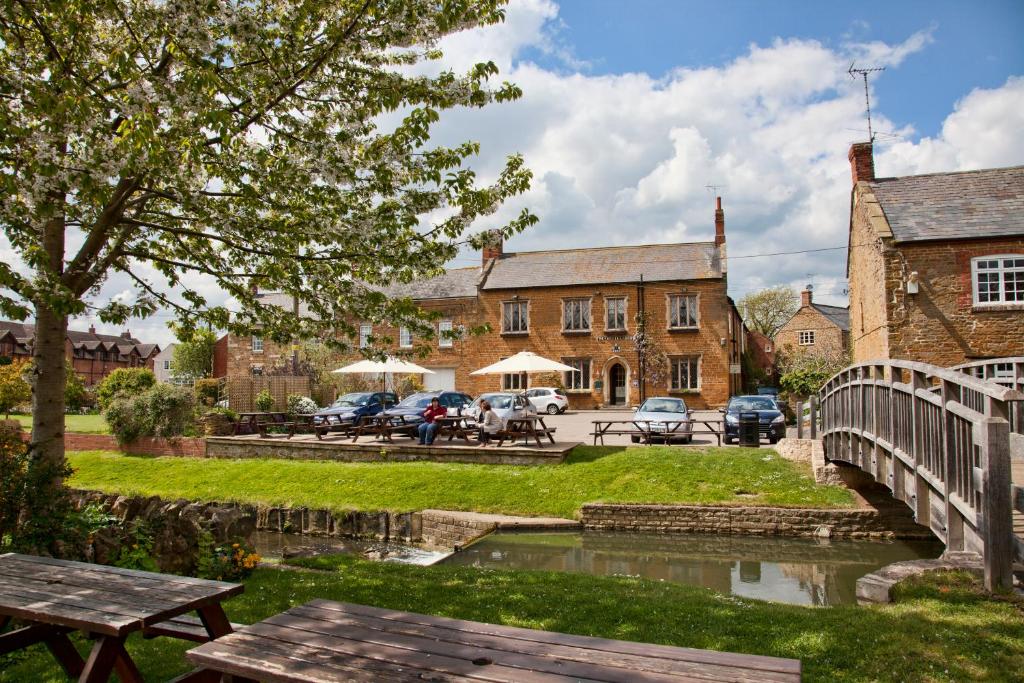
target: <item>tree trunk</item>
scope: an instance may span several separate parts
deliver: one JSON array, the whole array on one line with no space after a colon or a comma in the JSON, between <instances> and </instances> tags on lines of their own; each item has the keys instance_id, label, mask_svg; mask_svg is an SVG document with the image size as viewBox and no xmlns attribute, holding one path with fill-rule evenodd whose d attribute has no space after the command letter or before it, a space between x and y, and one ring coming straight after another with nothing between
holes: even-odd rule
<instances>
[{"instance_id":1,"label":"tree trunk","mask_svg":"<svg viewBox=\"0 0 1024 683\"><path fill-rule=\"evenodd\" d=\"M42 304L37 304L33 356L35 365L33 383L31 452L33 461L60 469L65 457L64 434L65 390L65 343L68 320L66 315L54 312ZM57 478L54 483L59 486L61 480Z\"/></svg>"}]
</instances>

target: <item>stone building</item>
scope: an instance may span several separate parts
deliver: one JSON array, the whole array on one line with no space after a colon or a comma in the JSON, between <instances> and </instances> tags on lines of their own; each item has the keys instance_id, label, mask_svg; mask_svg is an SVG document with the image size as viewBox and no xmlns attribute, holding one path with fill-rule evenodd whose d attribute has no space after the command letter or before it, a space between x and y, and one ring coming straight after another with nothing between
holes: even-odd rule
<instances>
[{"instance_id":1,"label":"stone building","mask_svg":"<svg viewBox=\"0 0 1024 683\"><path fill-rule=\"evenodd\" d=\"M719 406L742 389L741 356L746 350L746 329L727 291L724 212L718 199L715 217L715 239L707 242L507 253L500 242L483 250L480 267L454 269L437 278L388 289L388 295L412 298L422 309L440 312L439 331L489 325L489 333L433 340L429 356L415 361L436 373L422 376L427 389L456 389L475 395L488 391L523 390L546 379L538 376L474 376L469 373L525 349L578 368L561 379L572 408L637 404L643 395L680 395L693 407ZM227 340L227 375L252 374L285 364L291 351L259 337L239 338L229 336ZM641 369L635 342L642 311L646 336L661 353L662 362ZM361 339L386 336L396 341L396 350L411 349L415 342L406 332L363 323L359 328ZM291 308L291 299L281 299L279 305Z\"/></svg>"},{"instance_id":2,"label":"stone building","mask_svg":"<svg viewBox=\"0 0 1024 683\"><path fill-rule=\"evenodd\" d=\"M854 360L858 362L881 358L904 359L949 366L976 359L1024 355L1024 166L994 169L876 179L871 143L852 145L850 155L853 180L848 257L851 333Z\"/></svg>"},{"instance_id":3,"label":"stone building","mask_svg":"<svg viewBox=\"0 0 1024 683\"><path fill-rule=\"evenodd\" d=\"M87 386L95 385L117 368L144 367L154 369L155 356L161 351L157 344L145 344L134 338L128 330L119 335L96 334L95 327L91 326L88 331L68 330L65 345L66 356L74 370ZM0 321L0 354L14 360L30 360L32 356L32 346L34 338L34 325L10 321Z\"/></svg>"},{"instance_id":4,"label":"stone building","mask_svg":"<svg viewBox=\"0 0 1024 683\"><path fill-rule=\"evenodd\" d=\"M832 357L844 354L848 351L850 330L848 308L814 303L812 285L808 285L801 293L801 306L793 316L776 334L774 338L776 352L789 354L807 352Z\"/></svg>"}]
</instances>

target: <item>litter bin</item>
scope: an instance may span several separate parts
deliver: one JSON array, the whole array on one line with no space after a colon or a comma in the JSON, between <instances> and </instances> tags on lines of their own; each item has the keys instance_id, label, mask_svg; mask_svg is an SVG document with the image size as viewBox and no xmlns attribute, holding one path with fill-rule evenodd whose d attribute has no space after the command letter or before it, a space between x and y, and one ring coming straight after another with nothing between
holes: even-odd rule
<instances>
[{"instance_id":1,"label":"litter bin","mask_svg":"<svg viewBox=\"0 0 1024 683\"><path fill-rule=\"evenodd\" d=\"M757 412L741 412L739 415L739 421L738 426L739 436L738 441L740 446L757 448L760 444L759 425L759 416Z\"/></svg>"}]
</instances>

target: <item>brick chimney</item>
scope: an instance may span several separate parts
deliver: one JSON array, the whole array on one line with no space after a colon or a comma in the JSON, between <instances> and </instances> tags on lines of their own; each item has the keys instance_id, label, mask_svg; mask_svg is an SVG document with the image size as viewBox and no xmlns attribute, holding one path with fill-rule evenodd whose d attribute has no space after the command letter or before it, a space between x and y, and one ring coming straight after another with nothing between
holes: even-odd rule
<instances>
[{"instance_id":1,"label":"brick chimney","mask_svg":"<svg viewBox=\"0 0 1024 683\"><path fill-rule=\"evenodd\" d=\"M94 325L90 325L88 332L91 334L95 334L96 333L96 329Z\"/></svg>"},{"instance_id":2,"label":"brick chimney","mask_svg":"<svg viewBox=\"0 0 1024 683\"><path fill-rule=\"evenodd\" d=\"M121 333L119 337L126 339L131 339L131 335L130 330L127 329Z\"/></svg>"},{"instance_id":3,"label":"brick chimney","mask_svg":"<svg viewBox=\"0 0 1024 683\"><path fill-rule=\"evenodd\" d=\"M851 145L848 156L851 166L852 182L855 184L861 181L873 181L875 177L873 158L873 145L870 141L865 143L855 143Z\"/></svg>"},{"instance_id":4,"label":"brick chimney","mask_svg":"<svg viewBox=\"0 0 1024 683\"><path fill-rule=\"evenodd\" d=\"M722 208L722 201L721 197L716 197L715 224L715 245L720 246L724 244L726 240L725 235L725 224L724 211Z\"/></svg>"},{"instance_id":5,"label":"brick chimney","mask_svg":"<svg viewBox=\"0 0 1024 683\"><path fill-rule=\"evenodd\" d=\"M806 307L811 306L812 302L812 295L813 285L809 283L801 293L801 306Z\"/></svg>"},{"instance_id":6,"label":"brick chimney","mask_svg":"<svg viewBox=\"0 0 1024 683\"><path fill-rule=\"evenodd\" d=\"M486 264L489 260L501 258L503 254L503 238L500 231L492 231L489 242L483 247L482 254L482 263Z\"/></svg>"}]
</instances>

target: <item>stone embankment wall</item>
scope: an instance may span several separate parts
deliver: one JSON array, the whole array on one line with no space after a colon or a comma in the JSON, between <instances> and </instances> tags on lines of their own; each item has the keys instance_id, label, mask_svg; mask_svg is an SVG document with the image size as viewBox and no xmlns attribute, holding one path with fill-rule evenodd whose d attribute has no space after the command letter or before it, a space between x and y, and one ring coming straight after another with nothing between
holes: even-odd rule
<instances>
[{"instance_id":1,"label":"stone embankment wall","mask_svg":"<svg viewBox=\"0 0 1024 683\"><path fill-rule=\"evenodd\" d=\"M779 441L775 448L779 455L785 459L809 464L812 469L816 483L820 485L836 485L850 488L855 490L874 483L873 477L856 467L845 463L830 463L826 461L822 442L817 439L804 439L786 438Z\"/></svg>"},{"instance_id":2,"label":"stone embankment wall","mask_svg":"<svg viewBox=\"0 0 1024 683\"><path fill-rule=\"evenodd\" d=\"M421 538L423 542L433 547L444 548L460 549L475 540L491 532L497 528L497 522L469 515L438 510L426 510L420 513L422 521L422 533Z\"/></svg>"},{"instance_id":3,"label":"stone embankment wall","mask_svg":"<svg viewBox=\"0 0 1024 683\"><path fill-rule=\"evenodd\" d=\"M874 509L823 509L670 505L588 504L582 507L582 522L588 530L622 531L650 533L684 533L734 535L892 539L896 538L925 539L933 537L929 530L899 517L892 517Z\"/></svg>"}]
</instances>

